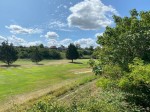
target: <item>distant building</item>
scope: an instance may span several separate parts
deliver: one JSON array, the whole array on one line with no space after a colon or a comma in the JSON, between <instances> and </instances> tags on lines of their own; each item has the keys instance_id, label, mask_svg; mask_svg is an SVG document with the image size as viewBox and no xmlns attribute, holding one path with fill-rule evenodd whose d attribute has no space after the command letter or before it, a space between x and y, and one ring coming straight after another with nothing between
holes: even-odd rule
<instances>
[{"instance_id":1,"label":"distant building","mask_svg":"<svg viewBox=\"0 0 150 112\"><path fill-rule=\"evenodd\" d=\"M62 46L58 47L58 50L66 50L65 46L61 45Z\"/></svg>"},{"instance_id":2,"label":"distant building","mask_svg":"<svg viewBox=\"0 0 150 112\"><path fill-rule=\"evenodd\" d=\"M55 46L51 46L50 49L54 49L57 50L57 47Z\"/></svg>"}]
</instances>

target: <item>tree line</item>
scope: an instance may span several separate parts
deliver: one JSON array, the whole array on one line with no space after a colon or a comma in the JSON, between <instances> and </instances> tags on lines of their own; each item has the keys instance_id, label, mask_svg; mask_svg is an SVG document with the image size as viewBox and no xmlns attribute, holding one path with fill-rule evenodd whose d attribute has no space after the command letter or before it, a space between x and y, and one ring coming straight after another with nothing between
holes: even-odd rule
<instances>
[{"instance_id":1,"label":"tree line","mask_svg":"<svg viewBox=\"0 0 150 112\"><path fill-rule=\"evenodd\" d=\"M66 58L72 60L72 63L74 59L83 58L83 56L88 56L88 58L90 58L94 50L93 47L87 48L82 48L79 46L75 46L74 44L70 44L67 49L51 49L47 47L46 47L42 44L38 46L25 47L21 46L13 46L13 44L9 44L6 40L6 42L2 42L2 44L0 46L0 60L8 65L12 64L14 62L18 59L31 59L31 61L36 63L37 64L44 59L62 59Z\"/></svg>"}]
</instances>

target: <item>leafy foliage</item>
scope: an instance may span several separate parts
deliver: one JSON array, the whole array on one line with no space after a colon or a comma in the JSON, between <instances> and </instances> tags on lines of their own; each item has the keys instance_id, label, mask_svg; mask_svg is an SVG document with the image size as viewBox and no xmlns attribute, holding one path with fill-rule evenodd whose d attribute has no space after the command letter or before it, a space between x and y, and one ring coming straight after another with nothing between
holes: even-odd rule
<instances>
[{"instance_id":1,"label":"leafy foliage","mask_svg":"<svg viewBox=\"0 0 150 112\"><path fill-rule=\"evenodd\" d=\"M50 50L49 53L49 57L52 59L61 59L62 57L59 51L54 50Z\"/></svg>"},{"instance_id":2,"label":"leafy foliage","mask_svg":"<svg viewBox=\"0 0 150 112\"><path fill-rule=\"evenodd\" d=\"M138 57L144 60L145 61L150 61L150 54L149 56L150 50L149 48L150 44L150 31L149 29L150 25L149 16L150 18L150 13L149 11L145 12L142 11L139 13L134 9L130 11L130 17L124 17L122 18L118 16L114 16L114 21L116 24L116 26L114 27L106 27L106 29L102 36L99 36L98 39L98 43L102 46L101 50L98 51L101 53L99 53L101 60L105 61L106 62L110 62L114 64L119 64L124 70L128 70L128 63L131 63L134 58L137 57Z\"/></svg>"},{"instance_id":3,"label":"leafy foliage","mask_svg":"<svg viewBox=\"0 0 150 112\"><path fill-rule=\"evenodd\" d=\"M140 59L138 61L137 57L133 62L133 64L130 64L131 70L130 68L131 72L132 73L127 74L127 75L120 79L119 86L119 87L125 91L128 91L130 94L127 95L129 101L135 102L136 104L141 105L145 107L150 107L150 99L149 101L150 97L150 65L144 65Z\"/></svg>"},{"instance_id":4,"label":"leafy foliage","mask_svg":"<svg viewBox=\"0 0 150 112\"><path fill-rule=\"evenodd\" d=\"M0 57L1 61L2 61L8 65L9 65L16 61L18 58L17 53L18 55L18 53L13 45L14 44L10 44L10 46L8 42L3 42L1 47L0 48Z\"/></svg>"},{"instance_id":5,"label":"leafy foliage","mask_svg":"<svg viewBox=\"0 0 150 112\"><path fill-rule=\"evenodd\" d=\"M31 58L32 62L36 62L37 63L41 61L42 61L42 57L37 47L32 51L31 56Z\"/></svg>"},{"instance_id":6,"label":"leafy foliage","mask_svg":"<svg viewBox=\"0 0 150 112\"><path fill-rule=\"evenodd\" d=\"M103 77L96 83L101 87L105 88L119 88L123 91L126 92L126 100L130 102L139 106L141 106L145 108L150 106L150 63L149 65L150 59L150 22L149 18L150 16L150 11L145 11L138 12L134 9L130 11L130 17L124 17L122 18L118 16L114 16L114 21L117 25L114 27L106 27L106 29L102 36L98 36L98 42L102 47L96 50L95 53L99 58L99 64L97 64L96 67L92 67L96 70L94 71L99 71L99 68L102 68L102 73L98 73ZM97 75L98 72L94 73Z\"/></svg>"},{"instance_id":7,"label":"leafy foliage","mask_svg":"<svg viewBox=\"0 0 150 112\"><path fill-rule=\"evenodd\" d=\"M98 89L97 92L98 93L94 95L96 96L92 96L90 95L85 98L86 97L79 99L72 99L70 103L68 105L64 105L65 102L57 102L54 100L50 100L46 102L47 101L40 101L37 103L30 109L26 112L126 112L140 112L141 110L141 108L139 108L134 105L130 105L126 102L124 101L125 97L122 92L116 89L115 91L104 91L100 89ZM82 96L82 93L85 97L85 95L90 94L90 91L86 91L85 90L86 94L83 92L79 93L78 96Z\"/></svg>"},{"instance_id":8,"label":"leafy foliage","mask_svg":"<svg viewBox=\"0 0 150 112\"><path fill-rule=\"evenodd\" d=\"M75 45L71 44L68 46L68 48L66 53L66 57L67 59L71 59L73 63L73 59L75 59L79 58L79 54Z\"/></svg>"}]
</instances>

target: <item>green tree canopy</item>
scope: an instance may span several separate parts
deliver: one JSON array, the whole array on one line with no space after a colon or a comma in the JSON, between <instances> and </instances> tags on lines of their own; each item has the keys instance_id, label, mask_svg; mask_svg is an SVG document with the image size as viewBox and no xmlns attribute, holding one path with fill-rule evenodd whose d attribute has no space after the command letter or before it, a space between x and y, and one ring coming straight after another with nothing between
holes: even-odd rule
<instances>
[{"instance_id":1,"label":"green tree canopy","mask_svg":"<svg viewBox=\"0 0 150 112\"><path fill-rule=\"evenodd\" d=\"M66 54L66 58L72 60L73 63L73 60L79 58L79 54L75 45L74 44L70 44L68 47Z\"/></svg>"},{"instance_id":2,"label":"green tree canopy","mask_svg":"<svg viewBox=\"0 0 150 112\"><path fill-rule=\"evenodd\" d=\"M18 58L17 54L18 54L17 50L14 48L13 44L9 44L8 42L3 42L0 48L0 57L1 61L7 64L8 65L9 65L16 61Z\"/></svg>"},{"instance_id":3,"label":"green tree canopy","mask_svg":"<svg viewBox=\"0 0 150 112\"><path fill-rule=\"evenodd\" d=\"M33 49L31 53L31 58L32 62L36 62L34 63L38 64L38 62L42 61L42 57L40 52L39 51L38 47L37 47L33 48Z\"/></svg>"},{"instance_id":4,"label":"green tree canopy","mask_svg":"<svg viewBox=\"0 0 150 112\"><path fill-rule=\"evenodd\" d=\"M100 57L103 63L110 62L114 64L119 64L122 68L127 70L128 68L128 63L132 62L132 60L136 57L138 57L144 60L145 61L150 61L150 11L142 12L144 11L139 12L139 13L134 9L130 11L130 17L124 17L122 18L118 16L114 16L114 21L116 25L115 27L106 27L106 29L102 36L98 36L98 44L99 44L103 47L99 50L100 54L99 53Z\"/></svg>"}]
</instances>

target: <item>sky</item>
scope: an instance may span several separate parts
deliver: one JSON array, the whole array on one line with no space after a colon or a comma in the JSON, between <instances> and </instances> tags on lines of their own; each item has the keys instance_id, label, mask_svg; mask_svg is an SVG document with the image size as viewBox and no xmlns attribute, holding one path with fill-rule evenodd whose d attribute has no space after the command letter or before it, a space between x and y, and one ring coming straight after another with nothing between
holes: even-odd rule
<instances>
[{"instance_id":1,"label":"sky","mask_svg":"<svg viewBox=\"0 0 150 112\"><path fill-rule=\"evenodd\" d=\"M43 44L48 47L53 46L58 46L63 45L67 47L70 43L80 44L82 48L92 46L97 47L96 40L98 35L102 35L105 30L105 26L113 26L115 25L112 18L113 15L117 15L122 17L129 16L129 11L135 8L139 11L143 10L146 11L150 10L150 0L0 0L0 43L7 40L9 43L13 43L16 46L33 46Z\"/></svg>"}]
</instances>

